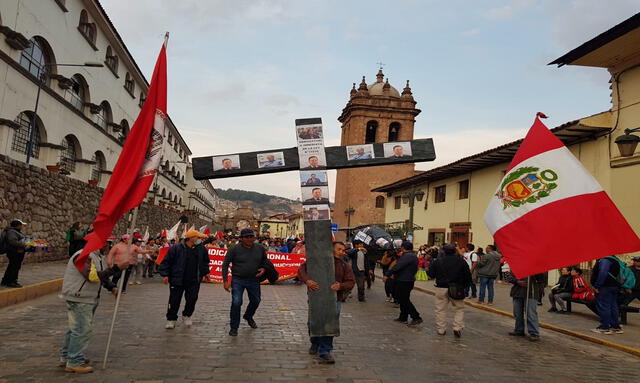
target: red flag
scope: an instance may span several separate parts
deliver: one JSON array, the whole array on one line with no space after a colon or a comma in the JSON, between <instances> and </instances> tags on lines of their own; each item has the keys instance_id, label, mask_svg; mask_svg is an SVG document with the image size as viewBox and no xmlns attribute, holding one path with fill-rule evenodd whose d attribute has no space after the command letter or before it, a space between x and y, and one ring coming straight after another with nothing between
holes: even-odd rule
<instances>
[{"instance_id":1,"label":"red flag","mask_svg":"<svg viewBox=\"0 0 640 383\"><path fill-rule=\"evenodd\" d=\"M155 262L156 264L160 265L167 254L170 247L167 246L159 249L158 256Z\"/></svg>"},{"instance_id":2,"label":"red flag","mask_svg":"<svg viewBox=\"0 0 640 383\"><path fill-rule=\"evenodd\" d=\"M484 220L514 274L520 278L550 270L616 254L631 253L640 250L640 240L607 194L593 177L562 143L537 117L515 155L499 187L489 203Z\"/></svg>"},{"instance_id":3,"label":"red flag","mask_svg":"<svg viewBox=\"0 0 640 383\"><path fill-rule=\"evenodd\" d=\"M205 236L210 236L211 234L211 232L209 228L207 226L204 230L203 234L207 235Z\"/></svg>"},{"instance_id":4,"label":"red flag","mask_svg":"<svg viewBox=\"0 0 640 383\"><path fill-rule=\"evenodd\" d=\"M161 237L165 237L165 238L167 237L167 233L166 229L163 229L161 235Z\"/></svg>"},{"instance_id":5,"label":"red flag","mask_svg":"<svg viewBox=\"0 0 640 383\"><path fill-rule=\"evenodd\" d=\"M111 177L102 197L96 218L93 224L94 231L84 238L87 242L80 255L76 258L75 265L81 270L90 252L100 249L118 221L124 213L138 206L142 201L148 191L157 171L162 153L167 105L166 54L166 39L158 56L148 92L148 96L126 140Z\"/></svg>"}]
</instances>

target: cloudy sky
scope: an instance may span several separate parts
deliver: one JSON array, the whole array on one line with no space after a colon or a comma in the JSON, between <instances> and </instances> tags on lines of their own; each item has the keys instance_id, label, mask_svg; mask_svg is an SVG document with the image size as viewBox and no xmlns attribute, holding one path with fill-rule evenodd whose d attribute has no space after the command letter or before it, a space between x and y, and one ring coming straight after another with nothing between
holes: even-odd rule
<instances>
[{"instance_id":1,"label":"cloudy sky","mask_svg":"<svg viewBox=\"0 0 640 383\"><path fill-rule=\"evenodd\" d=\"M438 158L435 162L418 164L417 169L426 170L522 137L538 110L547 113L549 127L609 109L608 75L605 69L546 66L551 61L640 11L640 0L460 0L438 1L400 0L394 1L288 0L105 0L101 1L145 75L150 76L165 30L171 33L168 52L169 113L196 157L295 146L294 119L320 116L323 120L326 146L339 145L340 125L337 118L347 101L351 85L365 75L369 83L374 82L378 62L384 62L384 71L393 86L401 90L408 78L421 113L416 119L415 138L433 137ZM253 190L295 199L300 197L296 172L211 181L215 187Z\"/></svg>"}]
</instances>

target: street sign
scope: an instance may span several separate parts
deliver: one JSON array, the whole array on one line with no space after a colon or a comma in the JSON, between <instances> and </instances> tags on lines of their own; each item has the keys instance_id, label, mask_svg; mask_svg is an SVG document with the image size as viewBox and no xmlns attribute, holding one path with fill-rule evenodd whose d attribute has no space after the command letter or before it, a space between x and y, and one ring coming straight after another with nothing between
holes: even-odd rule
<instances>
[{"instance_id":1,"label":"street sign","mask_svg":"<svg viewBox=\"0 0 640 383\"><path fill-rule=\"evenodd\" d=\"M334 233L338 232L338 224L336 223L332 223L331 226L331 231Z\"/></svg>"}]
</instances>

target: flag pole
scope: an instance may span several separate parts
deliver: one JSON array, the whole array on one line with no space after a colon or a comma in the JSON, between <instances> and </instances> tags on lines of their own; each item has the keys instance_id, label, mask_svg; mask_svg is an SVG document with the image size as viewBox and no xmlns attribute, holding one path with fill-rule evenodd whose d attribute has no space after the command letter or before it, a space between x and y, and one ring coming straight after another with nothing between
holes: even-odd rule
<instances>
[{"instance_id":1,"label":"flag pole","mask_svg":"<svg viewBox=\"0 0 640 383\"><path fill-rule=\"evenodd\" d=\"M121 297L122 293L123 284L125 279L124 275L121 275L118 281L116 301L115 305L111 324L108 337L102 368L106 370L106 366L113 332L118 310ZM133 233L135 226L138 214L139 207L136 207L133 212L133 215L128 232L129 238L129 242L127 248L127 255L130 256L133 239ZM122 273L126 273L127 270L121 270L121 274Z\"/></svg>"},{"instance_id":2,"label":"flag pole","mask_svg":"<svg viewBox=\"0 0 640 383\"><path fill-rule=\"evenodd\" d=\"M528 304L530 289L530 284L531 280L529 275L527 278L527 283L526 294L524 302L524 328L525 334L528 330Z\"/></svg>"}]
</instances>

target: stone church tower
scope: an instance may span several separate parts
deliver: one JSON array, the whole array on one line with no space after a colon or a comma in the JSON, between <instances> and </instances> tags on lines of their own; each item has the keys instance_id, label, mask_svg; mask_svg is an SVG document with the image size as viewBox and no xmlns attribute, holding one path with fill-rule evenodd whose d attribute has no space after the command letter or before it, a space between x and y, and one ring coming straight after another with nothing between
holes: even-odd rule
<instances>
[{"instance_id":1,"label":"stone church tower","mask_svg":"<svg viewBox=\"0 0 640 383\"><path fill-rule=\"evenodd\" d=\"M367 85L364 76L357 90L354 82L350 98L339 119L342 125L341 145L348 145L413 140L415 118L421 111L417 109L408 81L401 94L385 79L381 68L373 84ZM335 204L332 219L341 228L370 224L380 224L385 222L385 204L394 202L386 200L386 193L374 193L370 190L414 175L414 163L337 170ZM336 239L345 239L346 233L341 231ZM349 219L346 211L354 209Z\"/></svg>"}]
</instances>

